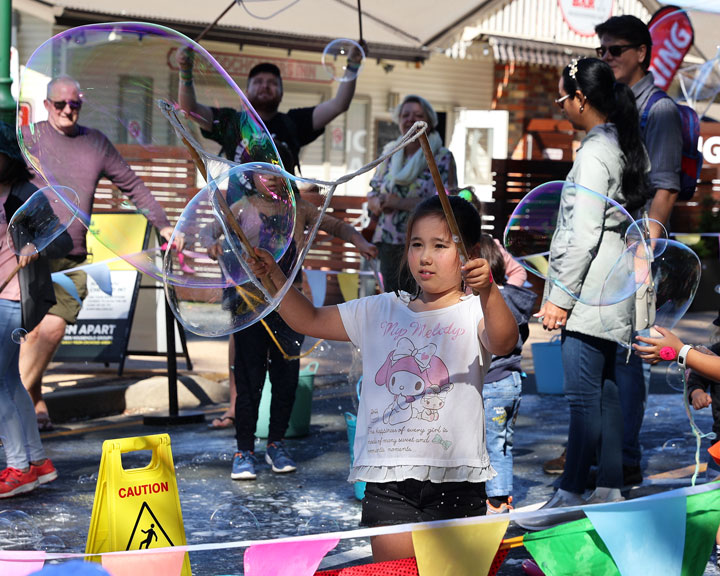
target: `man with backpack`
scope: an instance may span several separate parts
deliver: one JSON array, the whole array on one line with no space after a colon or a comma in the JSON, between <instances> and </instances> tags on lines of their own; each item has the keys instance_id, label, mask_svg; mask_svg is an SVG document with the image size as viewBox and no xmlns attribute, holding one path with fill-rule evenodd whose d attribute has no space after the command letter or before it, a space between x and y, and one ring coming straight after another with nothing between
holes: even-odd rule
<instances>
[{"instance_id":1,"label":"man with backpack","mask_svg":"<svg viewBox=\"0 0 720 576\"><path fill-rule=\"evenodd\" d=\"M681 190L681 180L684 136L681 115L675 102L654 84L653 74L649 69L651 59L652 39L647 26L635 16L623 15L613 17L595 27L601 44L596 54L610 65L618 82L626 83L635 94L643 138L650 161L650 171L648 177L648 202L646 209L648 217L667 226L672 210ZM623 452L623 472L625 486L642 483L641 453L639 434L644 414L650 382L649 365L619 346L616 367L616 379L620 394L624 429ZM635 330L649 329L654 319L654 299L644 285L636 297L636 315ZM650 235L655 237L659 236L659 229L650 223Z\"/></svg>"}]
</instances>

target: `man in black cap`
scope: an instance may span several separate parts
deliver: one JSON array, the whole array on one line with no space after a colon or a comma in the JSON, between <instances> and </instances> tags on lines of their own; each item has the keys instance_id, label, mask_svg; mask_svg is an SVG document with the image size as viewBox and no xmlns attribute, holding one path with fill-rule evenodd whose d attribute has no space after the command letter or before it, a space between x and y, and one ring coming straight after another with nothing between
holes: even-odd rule
<instances>
[{"instance_id":1,"label":"man in black cap","mask_svg":"<svg viewBox=\"0 0 720 576\"><path fill-rule=\"evenodd\" d=\"M269 370L272 389L269 429L265 459L275 473L293 473L297 467L284 446L283 439L288 427L299 380L299 358L304 336L292 330L274 311L264 319L275 339L282 344L282 349L266 334L264 326L256 324L233 334L230 340L229 353L231 394L229 410L218 420L218 427L225 427L224 421L234 423L238 450L234 456L231 478L235 480L252 480L256 479L254 444L258 407L266 373ZM301 147L312 142L322 134L326 125L349 108L356 86L355 76L360 65L360 53L353 51L348 56L345 81L341 82L334 97L313 107L291 109L286 113L277 111L284 93L280 69L273 63L260 63L249 71L246 96L265 124L279 152L286 170L293 174L299 167L299 156ZM188 51L179 51L177 58L180 71L178 99L180 106L200 127L204 136L221 144L222 152L228 159L239 163L255 160L247 151L242 136L243 114L235 109L209 107L197 102L193 81L193 54Z\"/></svg>"}]
</instances>

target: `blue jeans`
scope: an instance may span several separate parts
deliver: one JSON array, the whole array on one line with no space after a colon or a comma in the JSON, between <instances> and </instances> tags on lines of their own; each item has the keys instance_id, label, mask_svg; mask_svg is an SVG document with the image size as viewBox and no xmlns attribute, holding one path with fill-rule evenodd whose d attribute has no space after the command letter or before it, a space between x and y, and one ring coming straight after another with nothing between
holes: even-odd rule
<instances>
[{"instance_id":1,"label":"blue jeans","mask_svg":"<svg viewBox=\"0 0 720 576\"><path fill-rule=\"evenodd\" d=\"M565 381L565 394L570 406L570 419L565 469L559 484L562 489L581 495L585 490L590 467L596 455L598 459L597 487L618 488L623 487L622 460L623 422L617 385L615 381L616 343L571 331L564 330L562 338L562 357Z\"/></svg>"},{"instance_id":2,"label":"blue jeans","mask_svg":"<svg viewBox=\"0 0 720 576\"><path fill-rule=\"evenodd\" d=\"M18 363L19 353L19 344L14 343L11 336L13 331L21 326L21 303L0 298L0 432L6 456L7 466L19 469L27 468L30 461L44 460L45 455L41 442L33 403L20 378Z\"/></svg>"},{"instance_id":3,"label":"blue jeans","mask_svg":"<svg viewBox=\"0 0 720 576\"><path fill-rule=\"evenodd\" d=\"M623 441L623 464L627 466L640 466L642 456L639 438L649 391L651 365L642 361L639 357L632 353L628 363L626 363L627 350L621 346L617 346L616 378L617 384L619 390L623 421L624 436Z\"/></svg>"},{"instance_id":4,"label":"blue jeans","mask_svg":"<svg viewBox=\"0 0 720 576\"><path fill-rule=\"evenodd\" d=\"M486 490L488 497L494 497L511 495L513 486L513 456L512 452L513 444L514 428L521 400L521 376L519 372L514 372L499 381L484 384L483 390L486 430L486 442L491 464L497 473L494 478L486 482Z\"/></svg>"}]
</instances>

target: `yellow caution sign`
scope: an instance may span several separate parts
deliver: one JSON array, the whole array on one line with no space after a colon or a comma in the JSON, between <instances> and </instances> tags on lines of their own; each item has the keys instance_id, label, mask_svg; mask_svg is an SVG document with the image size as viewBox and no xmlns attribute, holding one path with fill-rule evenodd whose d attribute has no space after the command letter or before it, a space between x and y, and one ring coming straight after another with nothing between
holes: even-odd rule
<instances>
[{"instance_id":1,"label":"yellow caution sign","mask_svg":"<svg viewBox=\"0 0 720 576\"><path fill-rule=\"evenodd\" d=\"M185 545L186 541L171 449L169 434L109 440L104 441L90 526L85 553L98 553L159 548ZM123 469L122 455L132 452L152 450L151 462L143 468ZM182 572L182 576L191 576L189 559L186 553Z\"/></svg>"}]
</instances>

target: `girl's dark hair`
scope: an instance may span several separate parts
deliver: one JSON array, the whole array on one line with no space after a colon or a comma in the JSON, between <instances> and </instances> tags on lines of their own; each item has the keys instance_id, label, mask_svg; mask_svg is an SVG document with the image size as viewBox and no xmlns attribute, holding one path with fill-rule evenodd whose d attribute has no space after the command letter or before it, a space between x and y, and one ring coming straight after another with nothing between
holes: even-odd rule
<instances>
[{"instance_id":1,"label":"girl's dark hair","mask_svg":"<svg viewBox=\"0 0 720 576\"><path fill-rule=\"evenodd\" d=\"M5 184L14 184L17 182L28 181L32 179L33 174L29 169L24 161L6 155L7 161L5 168L0 175L0 183Z\"/></svg>"},{"instance_id":2,"label":"girl's dark hair","mask_svg":"<svg viewBox=\"0 0 720 576\"><path fill-rule=\"evenodd\" d=\"M577 90L581 91L591 105L602 115L615 125L618 133L619 144L626 161L622 178L622 191L626 199L625 206L628 211L632 211L643 206L647 197L646 192L646 174L648 163L639 126L639 117L633 92L627 85L617 82L609 65L604 61L594 58L585 58L577 61L574 79L570 74L570 65L566 66L562 74L564 88L566 93L574 96Z\"/></svg>"},{"instance_id":3,"label":"girl's dark hair","mask_svg":"<svg viewBox=\"0 0 720 576\"><path fill-rule=\"evenodd\" d=\"M492 275L496 282L500 285L505 284L506 269L503 255L500 248L490 234L483 233L479 241L478 246L479 256L487 260L490 266Z\"/></svg>"},{"instance_id":4,"label":"girl's dark hair","mask_svg":"<svg viewBox=\"0 0 720 576\"><path fill-rule=\"evenodd\" d=\"M445 215L440 198L436 195L424 200L417 205L408 220L406 230L405 247L401 264L400 277L400 285L415 285L414 298L419 297L419 289L416 285L409 269L407 258L410 245L410 240L415 222L429 216L435 216L445 220ZM482 220L480 215L471 203L458 196L450 196L448 198L464 244L468 252L480 241Z\"/></svg>"}]
</instances>

